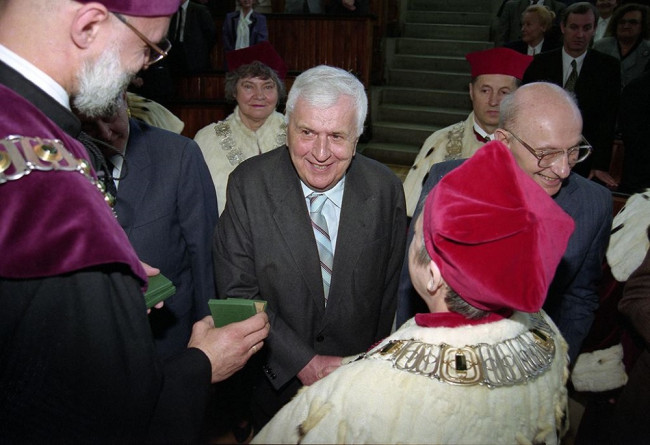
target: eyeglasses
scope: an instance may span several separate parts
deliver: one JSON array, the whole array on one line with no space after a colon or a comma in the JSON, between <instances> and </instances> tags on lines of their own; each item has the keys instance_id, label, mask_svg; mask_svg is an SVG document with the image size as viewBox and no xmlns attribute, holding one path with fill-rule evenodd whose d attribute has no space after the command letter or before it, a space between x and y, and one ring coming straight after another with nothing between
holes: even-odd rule
<instances>
[{"instance_id":1,"label":"eyeglasses","mask_svg":"<svg viewBox=\"0 0 650 445\"><path fill-rule=\"evenodd\" d=\"M617 24L620 26L624 26L627 24L634 26L639 25L641 22L639 20L635 19L620 19Z\"/></svg>"},{"instance_id":2,"label":"eyeglasses","mask_svg":"<svg viewBox=\"0 0 650 445\"><path fill-rule=\"evenodd\" d=\"M566 153L569 166L573 167L574 165L583 161L590 155L593 149L583 136L580 144L579 144L566 150L545 150L541 149L537 150L533 148L509 130L506 130L533 155L538 159L538 166L541 168L547 168L549 167L561 159L564 155Z\"/></svg>"},{"instance_id":3,"label":"eyeglasses","mask_svg":"<svg viewBox=\"0 0 650 445\"><path fill-rule=\"evenodd\" d=\"M158 44L154 43L136 28L128 22L124 16L118 13L113 13L113 15L119 19L123 23L139 37L148 47L148 55L147 53L148 60L145 62L144 69L160 61L167 56L172 46L171 42L166 37Z\"/></svg>"}]
</instances>

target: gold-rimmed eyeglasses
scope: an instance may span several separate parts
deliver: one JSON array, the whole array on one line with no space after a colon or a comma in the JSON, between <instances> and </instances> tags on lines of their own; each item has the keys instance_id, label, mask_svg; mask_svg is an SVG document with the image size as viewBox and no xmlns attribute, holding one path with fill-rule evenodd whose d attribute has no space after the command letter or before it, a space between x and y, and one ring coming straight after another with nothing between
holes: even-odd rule
<instances>
[{"instance_id":1,"label":"gold-rimmed eyeglasses","mask_svg":"<svg viewBox=\"0 0 650 445\"><path fill-rule=\"evenodd\" d=\"M583 161L590 155L593 149L586 139L582 137L581 141L578 145L571 147L566 150L554 149L535 149L521 139L510 130L504 129L506 131L511 135L534 156L538 159L538 166L541 168L547 168L549 167L561 159L566 154L569 166L573 167L574 165Z\"/></svg>"},{"instance_id":2,"label":"gold-rimmed eyeglasses","mask_svg":"<svg viewBox=\"0 0 650 445\"><path fill-rule=\"evenodd\" d=\"M147 60L144 65L144 69L160 61L167 56L172 46L171 42L167 38L163 38L163 40L157 44L148 39L146 36L135 27L127 21L126 17L118 13L113 13L114 16L123 23L141 39L148 47Z\"/></svg>"}]
</instances>

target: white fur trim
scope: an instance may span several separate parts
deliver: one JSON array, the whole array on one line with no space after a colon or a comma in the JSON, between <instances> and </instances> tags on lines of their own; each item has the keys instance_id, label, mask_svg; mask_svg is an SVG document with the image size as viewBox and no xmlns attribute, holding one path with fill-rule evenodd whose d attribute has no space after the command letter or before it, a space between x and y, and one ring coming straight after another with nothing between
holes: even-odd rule
<instances>
[{"instance_id":1,"label":"white fur trim","mask_svg":"<svg viewBox=\"0 0 650 445\"><path fill-rule=\"evenodd\" d=\"M595 351L590 353L583 353L579 355L571 375L571 379L575 389L579 391L596 392L606 391L620 387L627 383L627 376L623 362L623 349L621 343L609 348Z\"/></svg>"}]
</instances>

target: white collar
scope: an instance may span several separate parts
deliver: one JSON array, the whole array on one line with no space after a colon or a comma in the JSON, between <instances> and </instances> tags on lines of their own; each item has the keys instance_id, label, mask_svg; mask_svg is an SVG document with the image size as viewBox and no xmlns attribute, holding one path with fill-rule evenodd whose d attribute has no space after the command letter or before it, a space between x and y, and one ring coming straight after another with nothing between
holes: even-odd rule
<instances>
[{"instance_id":1,"label":"white collar","mask_svg":"<svg viewBox=\"0 0 650 445\"><path fill-rule=\"evenodd\" d=\"M567 53L564 47L562 47L562 51L563 67L569 67L571 63L571 61L575 59L577 64L577 68L578 73L580 73L583 62L588 50L584 52L584 53L577 57L572 56Z\"/></svg>"},{"instance_id":2,"label":"white collar","mask_svg":"<svg viewBox=\"0 0 650 445\"><path fill-rule=\"evenodd\" d=\"M491 134L489 134L484 130L475 122L474 121L473 129L474 127L474 131L484 138L486 138L490 140L490 141L493 140L493 135Z\"/></svg>"},{"instance_id":3,"label":"white collar","mask_svg":"<svg viewBox=\"0 0 650 445\"><path fill-rule=\"evenodd\" d=\"M340 209L341 209L345 182L345 175L335 186L328 190L322 193L326 195L328 199ZM315 191L310 188L301 180L301 185L304 197L308 198L306 197Z\"/></svg>"},{"instance_id":4,"label":"white collar","mask_svg":"<svg viewBox=\"0 0 650 445\"><path fill-rule=\"evenodd\" d=\"M47 74L25 59L1 44L0 45L0 59L9 66L18 72L29 81L37 86L68 110L70 110L70 100L68 94L63 87Z\"/></svg>"}]
</instances>

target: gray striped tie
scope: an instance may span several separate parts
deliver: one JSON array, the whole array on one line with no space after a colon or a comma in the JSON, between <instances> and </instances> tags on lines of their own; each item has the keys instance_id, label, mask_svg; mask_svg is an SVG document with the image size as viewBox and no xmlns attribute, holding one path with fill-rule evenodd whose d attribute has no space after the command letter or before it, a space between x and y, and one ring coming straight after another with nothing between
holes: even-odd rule
<instances>
[{"instance_id":1,"label":"gray striped tie","mask_svg":"<svg viewBox=\"0 0 650 445\"><path fill-rule=\"evenodd\" d=\"M312 226L317 244L320 261L323 283L325 300L324 304L327 305L329 291L331 280L333 261L333 256L331 242L326 221L324 217L321 213L323 206L327 200L327 196L323 194L311 193L308 197L310 201L310 214Z\"/></svg>"}]
</instances>

